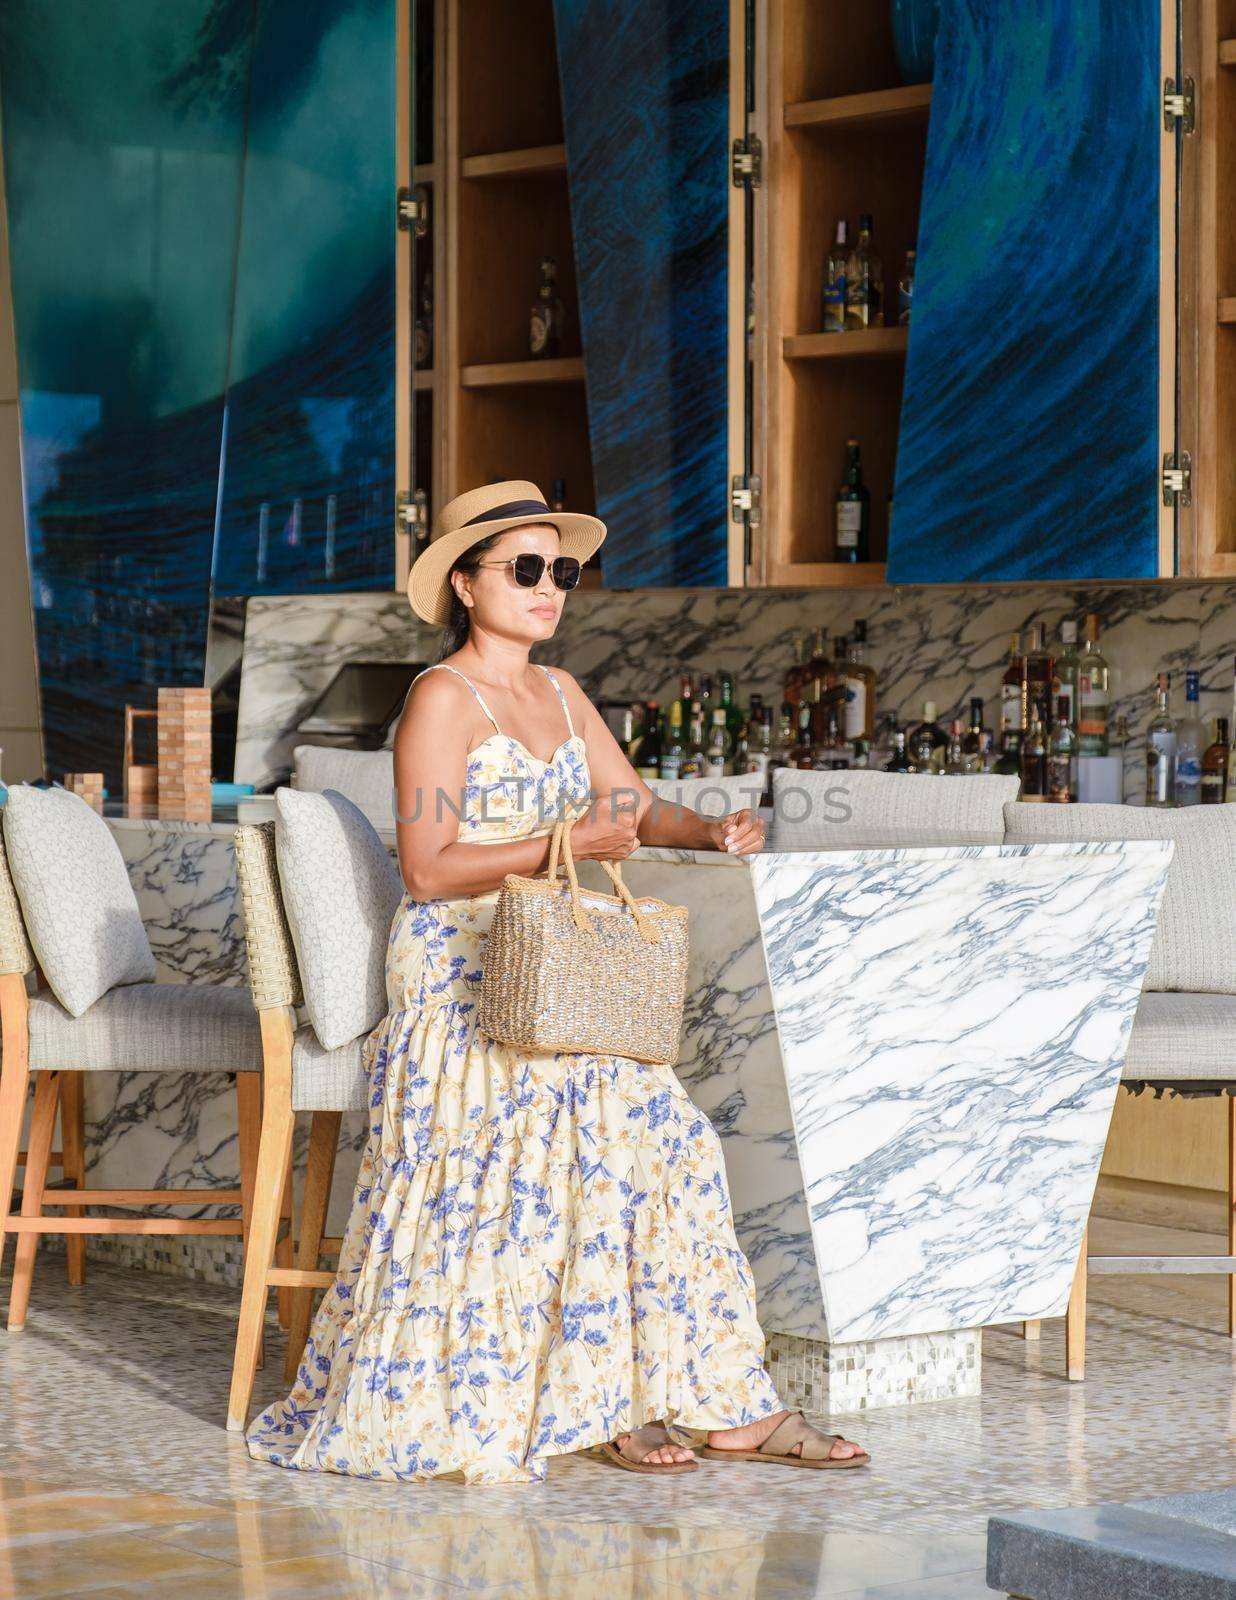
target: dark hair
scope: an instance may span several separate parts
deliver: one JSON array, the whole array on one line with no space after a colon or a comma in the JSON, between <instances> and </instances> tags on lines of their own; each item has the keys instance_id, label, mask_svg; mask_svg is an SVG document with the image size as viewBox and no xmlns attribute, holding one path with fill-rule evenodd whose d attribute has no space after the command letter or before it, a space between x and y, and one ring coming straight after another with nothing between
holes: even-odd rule
<instances>
[{"instance_id":1,"label":"dark hair","mask_svg":"<svg viewBox=\"0 0 1236 1600\"><path fill-rule=\"evenodd\" d=\"M457 572L471 573L477 570L480 557L493 546L506 530L502 530L478 540L458 557L449 570L447 580L451 596L450 613L444 626L438 654L439 661L455 653L467 642L470 631L470 613L450 583L450 573Z\"/></svg>"}]
</instances>

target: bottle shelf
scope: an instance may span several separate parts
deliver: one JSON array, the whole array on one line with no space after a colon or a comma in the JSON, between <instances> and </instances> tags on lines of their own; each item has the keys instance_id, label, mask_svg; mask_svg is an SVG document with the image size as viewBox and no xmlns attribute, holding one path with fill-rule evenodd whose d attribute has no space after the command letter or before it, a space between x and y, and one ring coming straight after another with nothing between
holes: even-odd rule
<instances>
[{"instance_id":1,"label":"bottle shelf","mask_svg":"<svg viewBox=\"0 0 1236 1600\"><path fill-rule=\"evenodd\" d=\"M904 358L908 347L908 326L894 326L854 330L841 333L818 332L784 336L782 343L783 358L787 360L828 360L862 358Z\"/></svg>"},{"instance_id":2,"label":"bottle shelf","mask_svg":"<svg viewBox=\"0 0 1236 1600\"><path fill-rule=\"evenodd\" d=\"M414 369L414 390L419 392L432 390L434 383L434 369Z\"/></svg>"},{"instance_id":3,"label":"bottle shelf","mask_svg":"<svg viewBox=\"0 0 1236 1600\"><path fill-rule=\"evenodd\" d=\"M910 118L926 121L931 101L931 83L925 83L832 98L788 103L784 106L784 123L785 127L823 130L881 123Z\"/></svg>"},{"instance_id":4,"label":"bottle shelf","mask_svg":"<svg viewBox=\"0 0 1236 1600\"><path fill-rule=\"evenodd\" d=\"M433 186L438 180L438 167L436 161L426 163L418 163L413 166L413 182L417 185Z\"/></svg>"},{"instance_id":5,"label":"bottle shelf","mask_svg":"<svg viewBox=\"0 0 1236 1600\"><path fill-rule=\"evenodd\" d=\"M484 180L562 176L566 175L566 151L564 143L465 157L461 163L461 174L465 179Z\"/></svg>"},{"instance_id":6,"label":"bottle shelf","mask_svg":"<svg viewBox=\"0 0 1236 1600\"><path fill-rule=\"evenodd\" d=\"M1218 301L1217 320L1220 324L1236 324L1236 295L1227 297L1220 297Z\"/></svg>"},{"instance_id":7,"label":"bottle shelf","mask_svg":"<svg viewBox=\"0 0 1236 1600\"><path fill-rule=\"evenodd\" d=\"M583 357L558 358L464 365L460 370L460 386L469 389L542 385L557 386L583 384L585 376Z\"/></svg>"},{"instance_id":8,"label":"bottle shelf","mask_svg":"<svg viewBox=\"0 0 1236 1600\"><path fill-rule=\"evenodd\" d=\"M1219 40L1217 58L1220 67L1231 67L1236 66L1236 38L1228 38Z\"/></svg>"},{"instance_id":9,"label":"bottle shelf","mask_svg":"<svg viewBox=\"0 0 1236 1600\"><path fill-rule=\"evenodd\" d=\"M771 562L767 571L767 583L769 587L817 587L850 588L884 585L886 578L885 563L811 562L797 562L781 563Z\"/></svg>"}]
</instances>

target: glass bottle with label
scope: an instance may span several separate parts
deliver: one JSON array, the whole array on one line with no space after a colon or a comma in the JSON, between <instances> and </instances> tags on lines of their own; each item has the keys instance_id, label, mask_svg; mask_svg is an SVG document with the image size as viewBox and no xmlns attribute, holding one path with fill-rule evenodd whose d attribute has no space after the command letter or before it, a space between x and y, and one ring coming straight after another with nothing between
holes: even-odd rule
<instances>
[{"instance_id":1,"label":"glass bottle with label","mask_svg":"<svg viewBox=\"0 0 1236 1600\"><path fill-rule=\"evenodd\" d=\"M1200 673L1189 669L1186 673L1186 702L1185 713L1178 723L1176 729L1175 803L1179 806L1191 806L1201 803L1202 763L1209 741L1206 727L1199 715Z\"/></svg>"},{"instance_id":2,"label":"glass bottle with label","mask_svg":"<svg viewBox=\"0 0 1236 1600\"><path fill-rule=\"evenodd\" d=\"M1216 718L1216 734L1214 742L1205 751L1202 762L1201 785L1201 802L1205 804L1223 803L1226 793L1230 763L1229 725L1228 718Z\"/></svg>"},{"instance_id":3,"label":"glass bottle with label","mask_svg":"<svg viewBox=\"0 0 1236 1600\"><path fill-rule=\"evenodd\" d=\"M531 311L529 345L531 355L536 358L552 358L560 355L564 308L558 291L556 262L551 258L544 258L541 263L542 282Z\"/></svg>"},{"instance_id":4,"label":"glass bottle with label","mask_svg":"<svg viewBox=\"0 0 1236 1600\"><path fill-rule=\"evenodd\" d=\"M705 770L704 717L699 700L692 701L685 748L679 768L678 776L682 779L703 778Z\"/></svg>"},{"instance_id":5,"label":"glass bottle with label","mask_svg":"<svg viewBox=\"0 0 1236 1600\"><path fill-rule=\"evenodd\" d=\"M863 739L871 741L874 733L876 676L873 668L866 663L867 627L866 620L855 620L847 651L845 671L845 736L851 740Z\"/></svg>"},{"instance_id":6,"label":"glass bottle with label","mask_svg":"<svg viewBox=\"0 0 1236 1600\"><path fill-rule=\"evenodd\" d=\"M852 765L852 751L842 735L837 708L820 709L824 728L823 735L814 741L812 766L817 770L828 770L848 768Z\"/></svg>"},{"instance_id":7,"label":"glass bottle with label","mask_svg":"<svg viewBox=\"0 0 1236 1600\"><path fill-rule=\"evenodd\" d=\"M1044 624L1036 623L1031 626L1028 648L1024 657L1023 698L1024 726L1029 728L1033 709L1037 705L1039 719L1045 731L1050 727L1053 712L1052 687L1054 675L1054 662L1046 648Z\"/></svg>"},{"instance_id":8,"label":"glass bottle with label","mask_svg":"<svg viewBox=\"0 0 1236 1600\"><path fill-rule=\"evenodd\" d=\"M964 775L970 770L964 747L962 718L952 718L950 725L950 731L943 761L942 770L945 775Z\"/></svg>"},{"instance_id":9,"label":"glass bottle with label","mask_svg":"<svg viewBox=\"0 0 1236 1600\"><path fill-rule=\"evenodd\" d=\"M968 762L967 770L976 774L986 771L993 743L991 732L983 726L984 702L979 696L970 699L970 725L963 739L963 749Z\"/></svg>"},{"instance_id":10,"label":"glass bottle with label","mask_svg":"<svg viewBox=\"0 0 1236 1600\"><path fill-rule=\"evenodd\" d=\"M1171 808L1175 802L1176 726L1170 711L1170 674L1161 672L1158 676L1156 695L1156 707L1148 728L1146 757L1147 761L1146 805Z\"/></svg>"},{"instance_id":11,"label":"glass bottle with label","mask_svg":"<svg viewBox=\"0 0 1236 1600\"><path fill-rule=\"evenodd\" d=\"M788 766L799 769L809 769L813 767L812 732L812 705L804 703L797 708L797 739L789 753Z\"/></svg>"},{"instance_id":12,"label":"glass bottle with label","mask_svg":"<svg viewBox=\"0 0 1236 1600\"><path fill-rule=\"evenodd\" d=\"M661 748L659 703L654 700L646 703L643 729L637 739L633 754L632 763L638 775L645 779L661 777Z\"/></svg>"},{"instance_id":13,"label":"glass bottle with label","mask_svg":"<svg viewBox=\"0 0 1236 1600\"><path fill-rule=\"evenodd\" d=\"M1061 645L1055 661L1053 684L1053 704L1065 695L1069 704L1069 724L1076 732L1077 726L1079 699L1078 694L1081 657L1077 649L1077 623L1071 619L1063 619L1060 626Z\"/></svg>"},{"instance_id":14,"label":"glass bottle with label","mask_svg":"<svg viewBox=\"0 0 1236 1600\"><path fill-rule=\"evenodd\" d=\"M729 769L729 742L725 710L720 706L712 711L712 725L704 753L704 776L715 777L725 775Z\"/></svg>"},{"instance_id":15,"label":"glass bottle with label","mask_svg":"<svg viewBox=\"0 0 1236 1600\"><path fill-rule=\"evenodd\" d=\"M908 742L909 754L913 770L920 772L941 772L944 762L947 737L937 720L938 710L936 702L926 700L923 704L923 720L913 731Z\"/></svg>"},{"instance_id":16,"label":"glass bottle with label","mask_svg":"<svg viewBox=\"0 0 1236 1600\"><path fill-rule=\"evenodd\" d=\"M870 534L870 494L863 482L859 442L851 438L846 443L847 461L844 481L838 492L835 505L836 559L840 562L865 562L869 560Z\"/></svg>"},{"instance_id":17,"label":"glass bottle with label","mask_svg":"<svg viewBox=\"0 0 1236 1600\"><path fill-rule=\"evenodd\" d=\"M845 330L846 301L846 271L848 255L847 226L845 219L839 219L836 225L835 241L826 259L823 293L823 331L840 333Z\"/></svg>"},{"instance_id":18,"label":"glass bottle with label","mask_svg":"<svg viewBox=\"0 0 1236 1600\"><path fill-rule=\"evenodd\" d=\"M1083 648L1078 667L1078 720L1079 754L1089 756L1108 755L1109 666L1099 649L1100 622L1097 614L1091 613L1086 616Z\"/></svg>"},{"instance_id":19,"label":"glass bottle with label","mask_svg":"<svg viewBox=\"0 0 1236 1600\"><path fill-rule=\"evenodd\" d=\"M860 218L858 239L848 257L846 267L846 305L845 326L847 331L884 325L882 265L872 245L873 221L871 214L863 214Z\"/></svg>"},{"instance_id":20,"label":"glass bottle with label","mask_svg":"<svg viewBox=\"0 0 1236 1600\"><path fill-rule=\"evenodd\" d=\"M1022 731L1016 728L1008 728L1003 735L1001 750L991 769L995 775L1020 775L1021 767L1021 751Z\"/></svg>"},{"instance_id":21,"label":"glass bottle with label","mask_svg":"<svg viewBox=\"0 0 1236 1600\"><path fill-rule=\"evenodd\" d=\"M1047 766L1048 801L1060 803L1076 802L1078 797L1077 737L1073 729L1070 716L1070 697L1062 693L1056 698L1056 715L1051 732Z\"/></svg>"},{"instance_id":22,"label":"glass bottle with label","mask_svg":"<svg viewBox=\"0 0 1236 1600\"><path fill-rule=\"evenodd\" d=\"M884 765L884 771L909 773L912 769L906 746L906 735L904 730L898 729L893 734L894 744L890 759Z\"/></svg>"},{"instance_id":23,"label":"glass bottle with label","mask_svg":"<svg viewBox=\"0 0 1236 1600\"><path fill-rule=\"evenodd\" d=\"M1047 771L1048 753L1048 741L1040 713L1040 702L1032 697L1029 703L1029 722L1020 750L1021 788L1019 799L1029 802L1046 802L1048 791Z\"/></svg>"},{"instance_id":24,"label":"glass bottle with label","mask_svg":"<svg viewBox=\"0 0 1236 1600\"><path fill-rule=\"evenodd\" d=\"M1019 733L1023 730L1022 711L1022 697L1023 667L1020 644L1020 634L1016 632L1011 635L1007 663L1001 685L1001 699L1000 730L1002 738L1002 749L1006 747L1008 733L1012 730Z\"/></svg>"},{"instance_id":25,"label":"glass bottle with label","mask_svg":"<svg viewBox=\"0 0 1236 1600\"><path fill-rule=\"evenodd\" d=\"M770 757L770 771L782 766L794 765L790 758L795 745L795 707L787 700L783 700L778 718L776 734L772 742Z\"/></svg>"},{"instance_id":26,"label":"glass bottle with label","mask_svg":"<svg viewBox=\"0 0 1236 1600\"><path fill-rule=\"evenodd\" d=\"M898 288L898 324L907 327L911 321L916 265L916 251L912 249L906 252L905 260Z\"/></svg>"},{"instance_id":27,"label":"glass bottle with label","mask_svg":"<svg viewBox=\"0 0 1236 1600\"><path fill-rule=\"evenodd\" d=\"M680 698L671 703L669 711L669 729L662 751L660 763L660 776L666 778L676 778L680 776L682 760L685 754L685 744L683 734L683 704Z\"/></svg>"}]
</instances>

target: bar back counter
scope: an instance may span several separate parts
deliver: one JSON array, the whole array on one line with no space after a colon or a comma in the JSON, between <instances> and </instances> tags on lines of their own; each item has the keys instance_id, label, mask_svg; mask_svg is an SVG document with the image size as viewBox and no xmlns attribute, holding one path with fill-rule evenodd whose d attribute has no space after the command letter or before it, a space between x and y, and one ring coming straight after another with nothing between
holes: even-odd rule
<instances>
[{"instance_id":1,"label":"bar back counter","mask_svg":"<svg viewBox=\"0 0 1236 1600\"><path fill-rule=\"evenodd\" d=\"M834 1412L979 1392L983 1325L1059 1315L1067 1304L1174 847L1163 839L950 845L772 850L751 858L643 846L623 867L631 889L690 907L691 960L678 1076L721 1135L738 1238L753 1268L771 1372L790 1404ZM206 824L110 818L165 982L246 982L230 817ZM88 1183L93 1186L238 1180L234 1102L226 1077L87 1074ZM113 1238L99 1241L100 1254L229 1282L241 1281L239 1240ZM342 1231L363 1127L364 1084L357 1080L356 1113L346 1118L327 1233ZM581 882L608 887L596 863L584 862Z\"/></svg>"}]
</instances>

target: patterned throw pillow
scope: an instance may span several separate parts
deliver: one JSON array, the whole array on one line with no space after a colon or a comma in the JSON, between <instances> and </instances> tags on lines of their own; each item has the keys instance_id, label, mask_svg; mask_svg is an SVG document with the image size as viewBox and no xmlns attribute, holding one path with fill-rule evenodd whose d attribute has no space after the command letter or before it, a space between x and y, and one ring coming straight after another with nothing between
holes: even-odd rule
<instances>
[{"instance_id":1,"label":"patterned throw pillow","mask_svg":"<svg viewBox=\"0 0 1236 1600\"><path fill-rule=\"evenodd\" d=\"M306 1008L321 1046L330 1051L370 1031L387 1012L385 958L393 919L404 891L400 870L370 822L356 805L334 789L318 793L283 787L276 789L275 842L281 890L296 953Z\"/></svg>"},{"instance_id":2,"label":"patterned throw pillow","mask_svg":"<svg viewBox=\"0 0 1236 1600\"><path fill-rule=\"evenodd\" d=\"M5 846L27 933L49 986L64 1009L76 1018L116 985L155 981L155 962L120 848L106 821L81 797L62 788L43 789L21 782L9 787L2 814Z\"/></svg>"}]
</instances>

